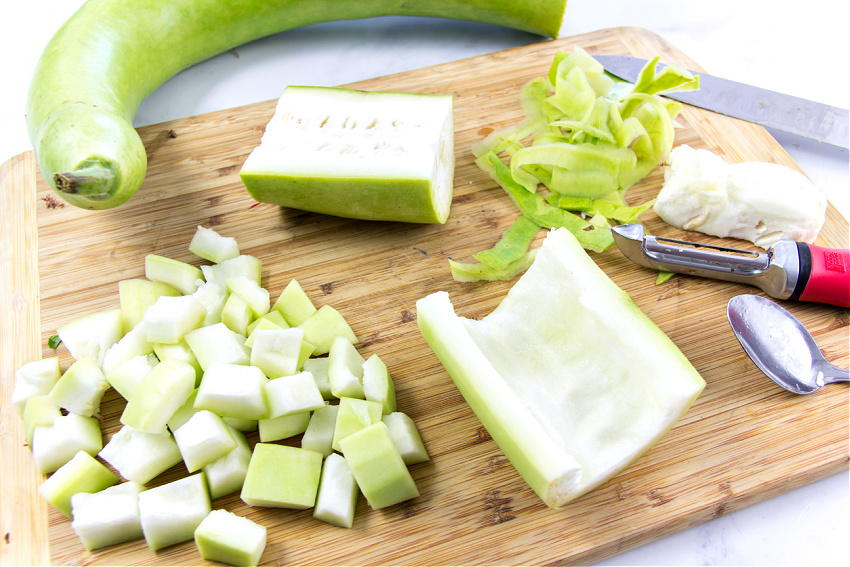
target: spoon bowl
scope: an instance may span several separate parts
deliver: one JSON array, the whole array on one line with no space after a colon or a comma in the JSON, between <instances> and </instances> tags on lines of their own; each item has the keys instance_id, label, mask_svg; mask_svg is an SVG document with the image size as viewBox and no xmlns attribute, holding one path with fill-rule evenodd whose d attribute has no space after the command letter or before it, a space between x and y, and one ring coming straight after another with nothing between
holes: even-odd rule
<instances>
[{"instance_id":1,"label":"spoon bowl","mask_svg":"<svg viewBox=\"0 0 850 567\"><path fill-rule=\"evenodd\" d=\"M798 394L811 394L827 384L835 382L850 381L848 370L834 365L826 360L813 337L801 322L783 307L765 297L754 295L739 295L731 299L727 306L727 316L731 326L743 348L756 365L772 380L781 387Z\"/></svg>"}]
</instances>

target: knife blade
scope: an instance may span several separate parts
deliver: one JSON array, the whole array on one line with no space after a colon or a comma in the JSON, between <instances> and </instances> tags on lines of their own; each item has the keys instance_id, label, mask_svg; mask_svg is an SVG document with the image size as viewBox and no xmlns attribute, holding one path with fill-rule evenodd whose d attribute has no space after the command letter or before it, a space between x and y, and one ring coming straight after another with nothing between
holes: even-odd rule
<instances>
[{"instance_id":1,"label":"knife blade","mask_svg":"<svg viewBox=\"0 0 850 567\"><path fill-rule=\"evenodd\" d=\"M700 77L700 89L695 91L676 91L661 93L666 97L688 104L729 116L745 120L769 128L847 149L850 141L850 129L847 109L832 106L709 75L702 72L690 71ZM608 73L629 82L634 82L648 60L624 55L594 55L595 59L600 62Z\"/></svg>"}]
</instances>

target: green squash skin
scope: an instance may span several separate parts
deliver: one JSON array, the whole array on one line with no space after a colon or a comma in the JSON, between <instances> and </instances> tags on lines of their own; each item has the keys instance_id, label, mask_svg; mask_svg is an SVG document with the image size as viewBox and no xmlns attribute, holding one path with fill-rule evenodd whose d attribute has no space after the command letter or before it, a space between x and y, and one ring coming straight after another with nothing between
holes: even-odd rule
<instances>
[{"instance_id":1,"label":"green squash skin","mask_svg":"<svg viewBox=\"0 0 850 567\"><path fill-rule=\"evenodd\" d=\"M26 111L29 132L44 179L55 189L63 177L79 183L59 184L58 194L75 206L90 209L107 209L126 202L141 185L147 166L144 148L131 123L141 101L179 71L239 45L286 30L317 23L395 15L438 17L499 25L545 36L558 37L567 0L365 0L236 0L228 2L209 0L88 0L53 36L39 59L30 83Z\"/></svg>"},{"instance_id":2,"label":"green squash skin","mask_svg":"<svg viewBox=\"0 0 850 567\"><path fill-rule=\"evenodd\" d=\"M431 190L429 180L401 179L372 179L367 183L358 179L297 178L258 174L241 174L241 178L250 196L257 201L286 207L348 218L416 223L444 223L447 218L439 218L430 198ZM345 195L346 199L340 202L339 195Z\"/></svg>"}]
</instances>

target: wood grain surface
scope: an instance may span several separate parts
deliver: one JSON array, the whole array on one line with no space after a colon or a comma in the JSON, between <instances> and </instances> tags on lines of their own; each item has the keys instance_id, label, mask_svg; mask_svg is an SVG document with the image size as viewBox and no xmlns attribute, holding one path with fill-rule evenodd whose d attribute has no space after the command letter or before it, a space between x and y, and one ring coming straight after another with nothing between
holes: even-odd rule
<instances>
[{"instance_id":1,"label":"wood grain surface","mask_svg":"<svg viewBox=\"0 0 850 567\"><path fill-rule=\"evenodd\" d=\"M655 286L655 273L628 262L615 248L592 257L674 341L705 378L708 387L676 427L625 472L561 510L549 510L523 482L473 414L417 330L415 300L440 289L448 291L460 316L480 318L492 311L514 282L461 284L451 280L447 258L470 262L472 254L491 247L518 213L504 191L474 166L469 147L492 130L515 123L522 116L517 95L523 83L546 72L556 50L580 46L590 52L655 56L700 70L694 61L656 35L638 28L616 28L524 47L348 85L353 88L452 94L455 106L457 166L452 214L444 226L354 221L259 204L250 199L237 176L242 163L257 143L275 105L272 101L140 128L151 159L145 184L130 201L117 209L90 213L64 204L52 195L38 172L32 152L17 157L0 168L0 271L2 395L0 554L3 564L204 564L191 541L152 553L141 540L88 553L64 517L44 504L35 491L39 483L19 420L9 402L14 369L31 359L54 354L45 344L58 326L83 314L118 307L118 280L144 276L143 257L151 252L200 265L187 246L198 224L237 238L243 251L263 260L263 283L274 297L295 277L318 307L329 303L343 314L361 340L360 353L381 355L396 382L399 408L413 417L420 428L432 461L410 467L422 496L406 503L373 512L361 497L353 529L340 529L312 519L311 512L246 507L235 494L214 501L213 507L230 509L268 527L269 539L263 564L587 564L712 519L848 468L848 388L840 383L811 396L794 396L771 383L746 357L725 320L725 305L734 294L761 293L753 287L681 276ZM798 167L763 128L687 106L679 118L676 143L708 148L731 161L768 161ZM786 306L807 325L832 363L848 366L848 310L789 302ZM818 245L848 246L848 223L831 207ZM101 405L104 442L118 429L123 402L110 390ZM626 195L633 204L655 196L663 178L658 169ZM652 234L684 237L648 211L642 218ZM187 474L180 464L152 482L153 486ZM63 370L71 363L67 352L59 347Z\"/></svg>"}]
</instances>

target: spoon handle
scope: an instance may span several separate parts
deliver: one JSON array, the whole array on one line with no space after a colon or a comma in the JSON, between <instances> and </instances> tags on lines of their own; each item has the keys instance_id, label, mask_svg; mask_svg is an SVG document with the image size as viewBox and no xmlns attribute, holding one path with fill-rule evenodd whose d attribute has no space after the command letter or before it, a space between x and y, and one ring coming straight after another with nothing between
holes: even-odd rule
<instances>
[{"instance_id":1,"label":"spoon handle","mask_svg":"<svg viewBox=\"0 0 850 567\"><path fill-rule=\"evenodd\" d=\"M841 368L830 363L826 363L823 369L824 383L843 382L850 381L850 372L846 369Z\"/></svg>"}]
</instances>

